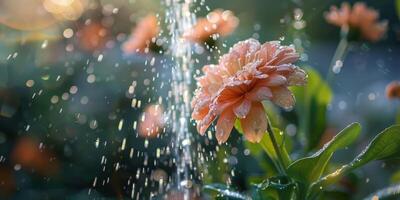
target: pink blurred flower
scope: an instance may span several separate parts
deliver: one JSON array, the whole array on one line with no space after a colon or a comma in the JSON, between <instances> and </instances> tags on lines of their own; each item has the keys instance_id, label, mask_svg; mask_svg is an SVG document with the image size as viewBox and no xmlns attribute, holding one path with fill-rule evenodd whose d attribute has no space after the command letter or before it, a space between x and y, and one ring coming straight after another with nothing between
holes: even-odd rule
<instances>
[{"instance_id":1,"label":"pink blurred flower","mask_svg":"<svg viewBox=\"0 0 400 200\"><path fill-rule=\"evenodd\" d=\"M122 48L124 52L128 54L135 53L148 53L152 44L154 44L157 36L160 30L159 29L157 17L155 15L151 14L140 20L135 28L134 28L130 37L123 45Z\"/></svg>"},{"instance_id":2,"label":"pink blurred flower","mask_svg":"<svg viewBox=\"0 0 400 200\"><path fill-rule=\"evenodd\" d=\"M341 27L346 27L358 29L361 33L362 37L368 40L373 41L377 41L382 38L385 33L387 29L387 21L380 22L378 21L379 13L375 10L367 7L364 3L360 2L355 3L351 9L350 4L346 2L342 4L340 9L335 6L330 7L330 11L325 14L325 17L328 22L334 25Z\"/></svg>"},{"instance_id":3,"label":"pink blurred flower","mask_svg":"<svg viewBox=\"0 0 400 200\"><path fill-rule=\"evenodd\" d=\"M157 137L157 135L161 132L164 127L164 117L163 113L164 111L162 106L157 104L151 104L146 107L140 119L139 124L139 128L138 132L141 137L148 138L152 138Z\"/></svg>"},{"instance_id":4,"label":"pink blurred flower","mask_svg":"<svg viewBox=\"0 0 400 200\"><path fill-rule=\"evenodd\" d=\"M198 78L198 83L199 87L192 101L193 112L191 117L198 122L198 130L200 134L204 134L207 129L214 120L218 117L216 128L216 137L219 143L227 141L236 119L239 119L245 136L250 142L259 142L266 130L268 125L268 119L264 111L262 101L269 100L273 102L277 105L286 109L292 108L295 102L294 98L287 86L304 85L307 80L307 76L305 72L291 63L298 60L299 56L292 47L282 45L276 41L260 44L257 40L251 39L235 44L230 52L222 56L218 65L208 65L203 67L204 75Z\"/></svg>"},{"instance_id":5,"label":"pink blurred flower","mask_svg":"<svg viewBox=\"0 0 400 200\"><path fill-rule=\"evenodd\" d=\"M206 18L200 18L192 29L185 33L186 38L194 42L198 42L202 43L208 41L212 36L217 34L220 36L227 36L231 34L235 30L239 23L238 18L234 15L232 11L226 10L218 9L209 13Z\"/></svg>"},{"instance_id":6,"label":"pink blurred flower","mask_svg":"<svg viewBox=\"0 0 400 200\"><path fill-rule=\"evenodd\" d=\"M400 99L400 82L398 81L394 81L390 83L386 86L386 97L389 99Z\"/></svg>"}]
</instances>

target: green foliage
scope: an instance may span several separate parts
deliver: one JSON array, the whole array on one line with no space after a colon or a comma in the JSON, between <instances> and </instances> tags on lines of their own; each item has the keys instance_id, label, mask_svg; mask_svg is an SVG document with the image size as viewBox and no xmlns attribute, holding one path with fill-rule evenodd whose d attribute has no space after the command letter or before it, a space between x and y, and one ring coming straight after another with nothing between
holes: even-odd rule
<instances>
[{"instance_id":1,"label":"green foliage","mask_svg":"<svg viewBox=\"0 0 400 200\"><path fill-rule=\"evenodd\" d=\"M292 199L295 194L294 192L296 188L295 184L289 177L285 176L275 176L265 180L260 183L252 185L252 189L251 196L238 192L233 190L227 186L222 184L212 184L206 185L202 188L207 192L213 193L215 198L220 197L224 199L239 200L245 200L249 199L254 200L265 200Z\"/></svg>"},{"instance_id":2,"label":"green foliage","mask_svg":"<svg viewBox=\"0 0 400 200\"><path fill-rule=\"evenodd\" d=\"M279 145L283 160L284 163L283 164L285 168L291 163L291 159L286 149L285 145L284 134L281 130L274 128L273 129L273 133ZM276 152L271 141L270 135L267 133L265 133L260 143L260 144L269 157L275 160L278 160L278 157Z\"/></svg>"},{"instance_id":3,"label":"green foliage","mask_svg":"<svg viewBox=\"0 0 400 200\"><path fill-rule=\"evenodd\" d=\"M213 184L209 184L204 186L203 189L208 192L212 192L216 193L215 198L222 197L226 200L250 200L250 197L244 194L237 192L233 190L227 186L222 184L215 183Z\"/></svg>"},{"instance_id":4,"label":"green foliage","mask_svg":"<svg viewBox=\"0 0 400 200\"><path fill-rule=\"evenodd\" d=\"M334 138L315 154L311 156L299 159L292 163L284 145L280 145L279 147L283 155L285 164L290 164L285 166L287 175L283 174L268 178L259 184L254 184L251 199L319 199L321 193L328 186L336 182L344 175L374 160L389 159L398 157L400 152L400 125L394 125L384 130L376 136L364 150L351 162L336 169L333 173L323 176L334 152L350 145L356 140L360 133L362 127L357 123L353 123L345 128L339 133ZM260 144L265 151L272 159L276 159L277 156L268 134L265 134ZM247 196L232 191L222 187L208 186L205 188L215 191L224 196L237 197L243 197L246 199ZM274 128L274 134L279 144L284 141L282 132ZM388 189L384 195L392 195Z\"/></svg>"},{"instance_id":5,"label":"green foliage","mask_svg":"<svg viewBox=\"0 0 400 200\"><path fill-rule=\"evenodd\" d=\"M400 124L400 107L397 112L395 124Z\"/></svg>"},{"instance_id":6,"label":"green foliage","mask_svg":"<svg viewBox=\"0 0 400 200\"><path fill-rule=\"evenodd\" d=\"M320 178L331 158L334 152L338 150L346 147L354 142L357 138L360 132L361 128L360 124L354 123L344 129L339 133L328 143L320 150L313 155L309 157L303 158L296 161L291 164L288 169L288 174L294 178L300 181L304 181L310 183L315 181Z\"/></svg>"},{"instance_id":7,"label":"green foliage","mask_svg":"<svg viewBox=\"0 0 400 200\"><path fill-rule=\"evenodd\" d=\"M375 160L386 159L397 157L400 150L400 125L394 125L380 132L363 151L362 153L357 156L354 160L347 164L341 167L332 173L325 176L312 184L312 194L315 194L315 192L337 181L344 175L355 169L360 167L366 164L371 161Z\"/></svg>"},{"instance_id":8,"label":"green foliage","mask_svg":"<svg viewBox=\"0 0 400 200\"><path fill-rule=\"evenodd\" d=\"M315 148L318 144L322 135L326 128L326 119L327 107L330 103L333 95L331 89L327 83L323 80L318 72L311 68L307 66L306 70L308 74L308 82L306 86L302 87L295 87L291 88L292 91L296 99L296 103L295 110L299 118L299 128L302 139L306 145L306 151L309 151Z\"/></svg>"},{"instance_id":9,"label":"green foliage","mask_svg":"<svg viewBox=\"0 0 400 200\"><path fill-rule=\"evenodd\" d=\"M400 183L400 170L396 172L391 176L390 182L393 183Z\"/></svg>"},{"instance_id":10,"label":"green foliage","mask_svg":"<svg viewBox=\"0 0 400 200\"><path fill-rule=\"evenodd\" d=\"M267 179L262 182L258 184L254 184L253 187L252 199L254 200L273 199L292 199L295 194L294 193L296 186L295 184L289 177L285 176L276 176Z\"/></svg>"},{"instance_id":11,"label":"green foliage","mask_svg":"<svg viewBox=\"0 0 400 200\"><path fill-rule=\"evenodd\" d=\"M400 0L396 0L395 3L397 14L400 19Z\"/></svg>"}]
</instances>

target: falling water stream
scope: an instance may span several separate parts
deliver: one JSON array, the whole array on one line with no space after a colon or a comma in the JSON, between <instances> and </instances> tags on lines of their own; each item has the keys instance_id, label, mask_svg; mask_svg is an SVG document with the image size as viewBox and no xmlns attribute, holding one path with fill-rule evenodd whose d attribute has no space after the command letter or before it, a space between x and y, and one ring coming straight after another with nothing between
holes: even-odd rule
<instances>
[{"instance_id":1,"label":"falling water stream","mask_svg":"<svg viewBox=\"0 0 400 200\"><path fill-rule=\"evenodd\" d=\"M171 112L171 122L173 134L171 146L174 152L174 161L177 169L174 180L172 184L177 190L183 193L185 199L191 199L195 193L193 189L196 178L196 167L193 161L195 156L192 133L190 131L190 118L191 84L193 64L191 57L192 52L190 43L183 38L184 33L191 28L195 19L195 15L190 12L190 8L192 4L192 0L165 0L167 8L166 11L166 17L169 30L170 40L170 53L172 57L172 98L170 101L169 109Z\"/></svg>"}]
</instances>

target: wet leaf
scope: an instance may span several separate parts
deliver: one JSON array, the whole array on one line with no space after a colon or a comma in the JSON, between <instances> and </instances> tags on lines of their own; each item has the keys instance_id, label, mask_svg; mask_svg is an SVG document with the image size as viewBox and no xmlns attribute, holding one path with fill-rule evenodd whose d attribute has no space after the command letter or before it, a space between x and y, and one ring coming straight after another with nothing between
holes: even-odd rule
<instances>
[{"instance_id":1,"label":"wet leaf","mask_svg":"<svg viewBox=\"0 0 400 200\"><path fill-rule=\"evenodd\" d=\"M279 147L282 154L283 162L284 167L287 168L291 162L291 159L286 149L285 144L285 134L280 130L276 128L273 128L274 135L277 141ZM261 146L271 159L278 160L277 153L276 153L272 143L270 137L268 133L265 133L260 143Z\"/></svg>"},{"instance_id":2,"label":"wet leaf","mask_svg":"<svg viewBox=\"0 0 400 200\"><path fill-rule=\"evenodd\" d=\"M235 191L231 188L230 189L227 185L216 183L212 184L210 184L203 186L203 188L206 191L210 191L218 193L218 196L224 197L224 199L241 200L248 200L252 199L248 196L239 192Z\"/></svg>"},{"instance_id":3,"label":"wet leaf","mask_svg":"<svg viewBox=\"0 0 400 200\"><path fill-rule=\"evenodd\" d=\"M321 149L313 155L309 157L299 159L291 164L288 169L288 174L302 182L312 183L320 178L334 152L338 150L346 147L351 144L356 140L359 135L361 128L360 123L353 123L345 128L339 133L328 143Z\"/></svg>"},{"instance_id":4,"label":"wet leaf","mask_svg":"<svg viewBox=\"0 0 400 200\"><path fill-rule=\"evenodd\" d=\"M262 182L258 184L253 184L253 189L254 191L252 197L253 200L274 199L292 199L294 190L295 190L295 186L296 186L294 182L292 182L290 178L285 176L277 176L266 179Z\"/></svg>"},{"instance_id":5,"label":"wet leaf","mask_svg":"<svg viewBox=\"0 0 400 200\"><path fill-rule=\"evenodd\" d=\"M375 160L387 159L399 156L400 150L400 125L394 125L384 130L376 136L364 150L363 152L356 157L353 161L348 164L344 165L333 173L329 174L322 178L318 181L312 184L311 189L312 193L314 193L320 189L325 187L337 181L345 174L368 163L369 162Z\"/></svg>"},{"instance_id":6,"label":"wet leaf","mask_svg":"<svg viewBox=\"0 0 400 200\"><path fill-rule=\"evenodd\" d=\"M295 110L299 119L299 129L300 133L305 141L307 147L307 151L314 149L318 144L322 135L326 128L326 119L327 107L330 103L333 95L331 89L327 83L322 79L318 72L311 68L312 67L307 67L306 70L308 74L308 82L306 86L302 87L295 87L291 88L292 91L296 99L296 103Z\"/></svg>"}]
</instances>

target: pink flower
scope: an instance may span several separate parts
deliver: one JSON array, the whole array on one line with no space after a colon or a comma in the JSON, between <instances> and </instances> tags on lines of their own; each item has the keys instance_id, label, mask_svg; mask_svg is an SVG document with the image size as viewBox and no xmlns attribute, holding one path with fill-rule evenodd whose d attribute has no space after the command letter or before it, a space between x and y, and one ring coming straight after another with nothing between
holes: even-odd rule
<instances>
[{"instance_id":1,"label":"pink flower","mask_svg":"<svg viewBox=\"0 0 400 200\"><path fill-rule=\"evenodd\" d=\"M157 17L154 15L149 15L144 18L140 20L136 27L134 28L130 37L123 45L122 48L124 52L128 54L135 53L148 53L150 48L152 44L154 44L157 36L159 32L159 29Z\"/></svg>"},{"instance_id":2,"label":"pink flower","mask_svg":"<svg viewBox=\"0 0 400 200\"><path fill-rule=\"evenodd\" d=\"M288 87L296 85L300 86L305 84L307 80L307 76L305 72L291 63L298 60L299 56L292 47L279 45L281 44L276 41L260 44L257 40L251 39L235 44L230 52L222 56L218 65L208 65L203 67L204 75L198 78L198 89L192 101L193 112L191 117L198 122L198 130L200 134L204 134L207 129L214 120L218 118L216 126L216 137L219 143L226 142L234 125L236 119L239 119L245 137L252 142L259 142L267 129L268 123L268 119L264 111L262 101L268 100L273 102L277 105L286 109L292 108L295 102L294 98Z\"/></svg>"},{"instance_id":3,"label":"pink flower","mask_svg":"<svg viewBox=\"0 0 400 200\"><path fill-rule=\"evenodd\" d=\"M227 36L231 34L235 30L238 25L239 21L237 17L229 10L224 10L218 9L209 13L206 18L200 18L197 22L195 26L185 34L186 38L194 42L200 42L200 43L208 41L212 36L217 34L220 36Z\"/></svg>"},{"instance_id":4,"label":"pink flower","mask_svg":"<svg viewBox=\"0 0 400 200\"><path fill-rule=\"evenodd\" d=\"M376 10L369 8L362 2L356 2L352 8L350 6L348 3L342 3L340 10L336 6L332 6L329 12L325 14L325 17L328 22L334 25L341 27L348 27L358 29L361 33L362 37L368 40L373 41L377 41L382 38L385 33L387 29L387 21L382 22L378 22L379 14Z\"/></svg>"},{"instance_id":5,"label":"pink flower","mask_svg":"<svg viewBox=\"0 0 400 200\"><path fill-rule=\"evenodd\" d=\"M386 97L389 99L400 99L400 82L398 81L394 81L392 82L386 86Z\"/></svg>"},{"instance_id":6,"label":"pink flower","mask_svg":"<svg viewBox=\"0 0 400 200\"><path fill-rule=\"evenodd\" d=\"M164 111L162 106L157 104L151 104L146 107L139 121L139 127L138 132L141 137L148 138L152 138L157 137L164 127L164 117L163 113Z\"/></svg>"}]
</instances>

